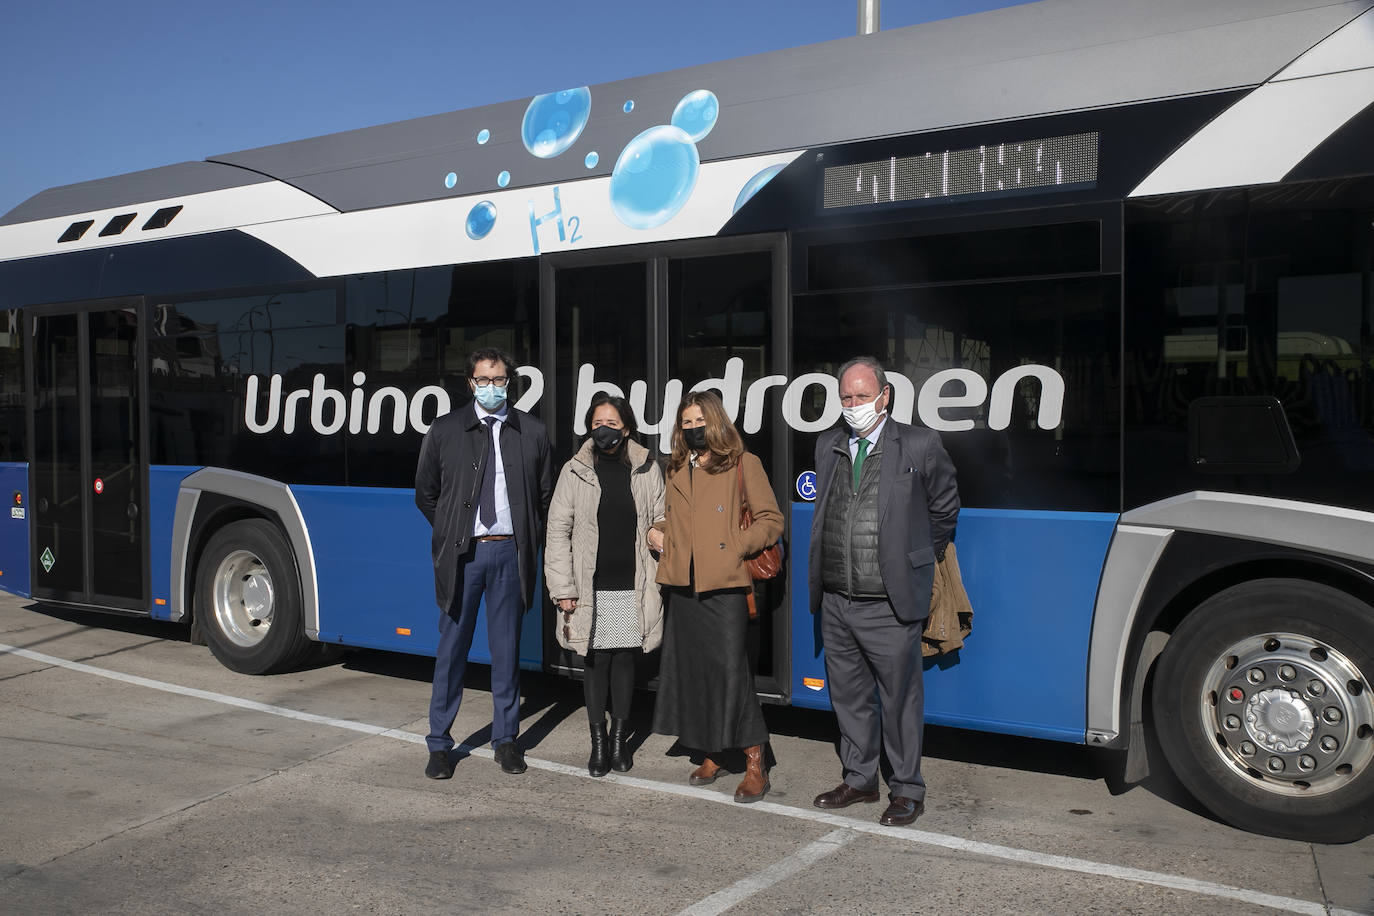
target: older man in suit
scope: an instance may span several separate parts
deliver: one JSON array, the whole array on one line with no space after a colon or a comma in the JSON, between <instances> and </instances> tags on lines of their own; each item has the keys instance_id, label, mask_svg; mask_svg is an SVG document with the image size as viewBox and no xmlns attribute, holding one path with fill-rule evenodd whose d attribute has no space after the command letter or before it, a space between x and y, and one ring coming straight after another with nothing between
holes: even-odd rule
<instances>
[{"instance_id":1,"label":"older man in suit","mask_svg":"<svg viewBox=\"0 0 1374 916\"><path fill-rule=\"evenodd\" d=\"M429 717L427 777L447 779L453 774L451 729L462 699L463 679L480 603L485 595L493 704L492 744L496 760L506 773L521 774L527 768L516 742L519 726L519 634L521 618L534 599L537 552L553 490L549 438L541 420L507 405L507 392L516 372L513 360L499 349L478 349L468 356L468 381L475 402L436 419L422 442L416 475L416 504L433 527L432 544L440 632Z\"/></svg>"},{"instance_id":2,"label":"older man in suit","mask_svg":"<svg viewBox=\"0 0 1374 916\"><path fill-rule=\"evenodd\" d=\"M844 364L837 373L845 426L822 433L816 444L817 497L811 534L809 578L812 613L820 613L830 695L840 729L843 782L813 800L816 808L835 809L878 800L880 750L885 750L891 767L889 805L879 818L883 825L908 825L924 812L925 785L920 768L924 702L921 635L930 607L934 569L953 533L960 508L954 467L936 432L901 423L888 417L892 394L879 362L861 356Z\"/></svg>"}]
</instances>

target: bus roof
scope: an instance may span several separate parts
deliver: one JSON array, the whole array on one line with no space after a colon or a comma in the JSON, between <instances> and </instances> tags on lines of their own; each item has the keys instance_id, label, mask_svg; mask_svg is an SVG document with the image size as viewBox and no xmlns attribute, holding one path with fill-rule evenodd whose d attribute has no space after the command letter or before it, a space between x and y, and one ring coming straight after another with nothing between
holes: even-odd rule
<instances>
[{"instance_id":1,"label":"bus roof","mask_svg":"<svg viewBox=\"0 0 1374 916\"><path fill-rule=\"evenodd\" d=\"M503 171L513 188L608 175L628 141L649 127L667 123L674 106L689 92L705 88L715 94L721 110L714 130L698 144L702 161L707 161L1257 86L1330 34L1373 6L1371 0L1317 3L1312 0L1043 0L1003 9L592 86L587 124L570 154L544 159L529 155L519 133L528 98L238 152L42 191L0 218L2 226L277 180L306 192L336 211L347 212L496 190ZM596 164L588 165L587 151L600 151ZM490 142L478 143L480 131L490 131Z\"/></svg>"}]
</instances>

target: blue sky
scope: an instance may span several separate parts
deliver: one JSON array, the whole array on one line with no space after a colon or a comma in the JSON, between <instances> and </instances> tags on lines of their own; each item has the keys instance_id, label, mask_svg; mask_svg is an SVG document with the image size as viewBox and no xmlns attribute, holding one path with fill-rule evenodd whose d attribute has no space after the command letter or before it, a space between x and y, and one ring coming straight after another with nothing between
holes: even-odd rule
<instances>
[{"instance_id":1,"label":"blue sky","mask_svg":"<svg viewBox=\"0 0 1374 916\"><path fill-rule=\"evenodd\" d=\"M50 187L339 131L523 97L572 85L586 85L853 35L857 24L857 0L694 0L674 5L657 0L595 0L591 2L378 0L310 4L251 0L214 4L189 0L130 0L126 2L14 1L7 6L0 35L0 85L4 124L0 158L0 214ZM881 0L884 29L1012 5L1006 0Z\"/></svg>"}]
</instances>

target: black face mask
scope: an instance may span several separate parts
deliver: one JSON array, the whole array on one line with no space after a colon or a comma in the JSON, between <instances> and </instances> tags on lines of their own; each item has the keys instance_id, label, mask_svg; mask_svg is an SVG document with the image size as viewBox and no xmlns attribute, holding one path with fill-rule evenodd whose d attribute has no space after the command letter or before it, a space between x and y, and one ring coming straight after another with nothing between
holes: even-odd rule
<instances>
[{"instance_id":1,"label":"black face mask","mask_svg":"<svg viewBox=\"0 0 1374 916\"><path fill-rule=\"evenodd\" d=\"M696 452L701 452L707 449L706 428L702 426L700 427L687 428L682 430L684 440L688 448Z\"/></svg>"},{"instance_id":2,"label":"black face mask","mask_svg":"<svg viewBox=\"0 0 1374 916\"><path fill-rule=\"evenodd\" d=\"M601 450L607 452L615 451L623 440L623 431L609 426L601 426L591 429L591 436L596 446Z\"/></svg>"}]
</instances>

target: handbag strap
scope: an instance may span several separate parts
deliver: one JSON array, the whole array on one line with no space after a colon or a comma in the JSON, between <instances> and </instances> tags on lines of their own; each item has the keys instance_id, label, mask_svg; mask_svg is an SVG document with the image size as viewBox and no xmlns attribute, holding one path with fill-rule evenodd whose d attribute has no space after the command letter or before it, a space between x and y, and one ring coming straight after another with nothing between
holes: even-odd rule
<instances>
[{"instance_id":1,"label":"handbag strap","mask_svg":"<svg viewBox=\"0 0 1374 916\"><path fill-rule=\"evenodd\" d=\"M737 462L737 476L740 498L739 526L741 530L748 528L752 523L752 515L747 500L747 494L744 485L742 467L742 460Z\"/></svg>"}]
</instances>

